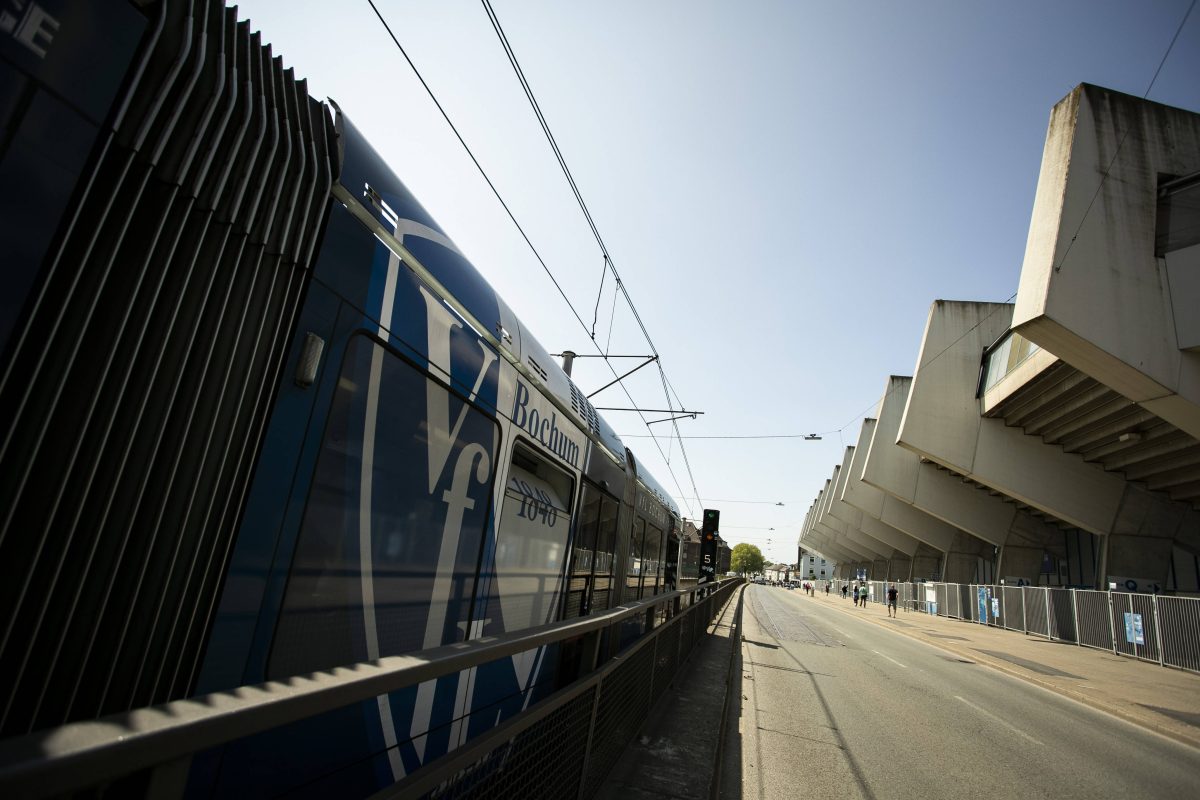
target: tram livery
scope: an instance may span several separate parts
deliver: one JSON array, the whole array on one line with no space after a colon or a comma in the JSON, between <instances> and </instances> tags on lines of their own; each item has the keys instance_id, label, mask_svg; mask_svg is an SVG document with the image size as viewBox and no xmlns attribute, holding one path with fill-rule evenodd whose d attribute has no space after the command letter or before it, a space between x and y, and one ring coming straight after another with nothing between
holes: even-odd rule
<instances>
[{"instance_id":1,"label":"tram livery","mask_svg":"<svg viewBox=\"0 0 1200 800\"><path fill-rule=\"evenodd\" d=\"M0 14L0 169L3 269L0 486L0 606L5 609L0 669L7 677L0 730L5 737L173 700L353 664L574 617L665 591L678 569L680 518L674 503L335 104L319 103L233 8L208 0L30 0ZM194 758L187 783L191 796L368 796L510 717L573 677L563 652L542 648L238 741Z\"/></svg>"}]
</instances>

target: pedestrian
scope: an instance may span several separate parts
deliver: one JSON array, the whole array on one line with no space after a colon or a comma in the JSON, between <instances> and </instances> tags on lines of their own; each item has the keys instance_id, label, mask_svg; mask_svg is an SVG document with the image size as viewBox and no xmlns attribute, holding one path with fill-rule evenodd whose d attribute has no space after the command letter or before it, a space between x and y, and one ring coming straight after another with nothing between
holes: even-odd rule
<instances>
[{"instance_id":1,"label":"pedestrian","mask_svg":"<svg viewBox=\"0 0 1200 800\"><path fill-rule=\"evenodd\" d=\"M854 606L857 607L858 605L860 593L859 592L859 585L856 583L852 588L852 598Z\"/></svg>"},{"instance_id":2,"label":"pedestrian","mask_svg":"<svg viewBox=\"0 0 1200 800\"><path fill-rule=\"evenodd\" d=\"M860 605L865 608L867 603L868 595L868 585L864 582L860 587L859 591L860 595Z\"/></svg>"},{"instance_id":3,"label":"pedestrian","mask_svg":"<svg viewBox=\"0 0 1200 800\"><path fill-rule=\"evenodd\" d=\"M827 581L825 588L825 592L827 596L829 595L830 591L830 582Z\"/></svg>"},{"instance_id":4,"label":"pedestrian","mask_svg":"<svg viewBox=\"0 0 1200 800\"><path fill-rule=\"evenodd\" d=\"M896 616L898 591L895 584L891 584L887 591L887 596L889 616L894 618Z\"/></svg>"},{"instance_id":5,"label":"pedestrian","mask_svg":"<svg viewBox=\"0 0 1200 800\"><path fill-rule=\"evenodd\" d=\"M846 599L848 591L848 584L843 584L841 588L841 592L843 599Z\"/></svg>"}]
</instances>

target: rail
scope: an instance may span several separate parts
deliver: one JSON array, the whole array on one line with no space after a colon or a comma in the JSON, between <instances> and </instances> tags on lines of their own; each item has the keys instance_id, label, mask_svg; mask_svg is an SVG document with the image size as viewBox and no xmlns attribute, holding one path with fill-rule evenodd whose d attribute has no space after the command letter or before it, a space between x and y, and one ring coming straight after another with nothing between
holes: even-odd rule
<instances>
[{"instance_id":1,"label":"rail","mask_svg":"<svg viewBox=\"0 0 1200 800\"><path fill-rule=\"evenodd\" d=\"M479 751L483 741L495 749L497 738L511 740L558 713L591 689L591 717L582 764L592 766L583 770L576 794L589 797L627 743L614 734L626 733L631 738L641 720L594 738L601 687L607 679L629 684L645 674L649 655L652 699L659 697L720 604L740 581L728 579L715 587L703 585L616 607L591 616L294 677L181 700L88 721L77 722L0 742L0 784L9 796L47 796L86 789L151 768L180 774L181 759L244 737L546 645L581 638L587 660L580 670L582 677L501 726L418 771L399 784L407 795L433 780L432 789L452 781L464 758ZM613 632L608 641L616 641L620 625L643 615L647 632L605 663L601 645L605 631ZM490 770L477 766L465 776L513 773L497 764ZM602 709L601 721L615 719L616 705ZM636 702L643 718L653 703L642 697ZM592 746L593 738L612 752L597 757ZM562 763L552 772L562 773Z\"/></svg>"}]
</instances>

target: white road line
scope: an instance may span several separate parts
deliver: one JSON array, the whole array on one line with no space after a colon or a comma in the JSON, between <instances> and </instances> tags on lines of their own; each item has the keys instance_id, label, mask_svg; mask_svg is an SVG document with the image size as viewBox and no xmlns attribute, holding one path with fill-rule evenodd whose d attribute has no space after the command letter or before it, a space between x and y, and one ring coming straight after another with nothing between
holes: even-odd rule
<instances>
[{"instance_id":1,"label":"white road line","mask_svg":"<svg viewBox=\"0 0 1200 800\"><path fill-rule=\"evenodd\" d=\"M883 657L899 666L903 668L907 668L907 666L885 654L884 654L876 650L871 651Z\"/></svg>"},{"instance_id":2,"label":"white road line","mask_svg":"<svg viewBox=\"0 0 1200 800\"><path fill-rule=\"evenodd\" d=\"M830 626L836 631L843 636L850 638L854 638L853 636L843 631L835 626Z\"/></svg>"},{"instance_id":3,"label":"white road line","mask_svg":"<svg viewBox=\"0 0 1200 800\"><path fill-rule=\"evenodd\" d=\"M963 702L986 716L990 717L1022 737L1039 746L1045 745L1000 717L984 709L960 696L955 696L955 698Z\"/></svg>"}]
</instances>

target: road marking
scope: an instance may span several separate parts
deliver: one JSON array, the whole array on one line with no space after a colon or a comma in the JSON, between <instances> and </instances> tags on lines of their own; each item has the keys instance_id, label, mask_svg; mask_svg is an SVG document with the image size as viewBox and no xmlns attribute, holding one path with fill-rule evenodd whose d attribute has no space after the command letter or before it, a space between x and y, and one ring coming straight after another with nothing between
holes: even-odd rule
<instances>
[{"instance_id":1,"label":"road marking","mask_svg":"<svg viewBox=\"0 0 1200 800\"><path fill-rule=\"evenodd\" d=\"M836 631L842 635L848 638L854 638L853 636L843 631L835 626L830 626Z\"/></svg>"},{"instance_id":2,"label":"road marking","mask_svg":"<svg viewBox=\"0 0 1200 800\"><path fill-rule=\"evenodd\" d=\"M885 658L903 668L908 668L904 664L874 649L873 652Z\"/></svg>"},{"instance_id":3,"label":"road marking","mask_svg":"<svg viewBox=\"0 0 1200 800\"><path fill-rule=\"evenodd\" d=\"M1039 746L1044 746L1044 744L1008 722L1000 717L984 709L960 696L955 696L955 698L961 701L987 716L992 718L1009 729L1033 743Z\"/></svg>"}]
</instances>

